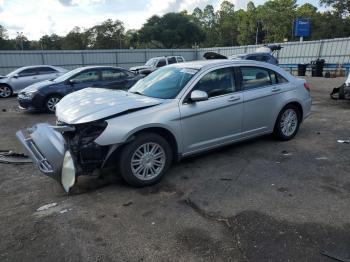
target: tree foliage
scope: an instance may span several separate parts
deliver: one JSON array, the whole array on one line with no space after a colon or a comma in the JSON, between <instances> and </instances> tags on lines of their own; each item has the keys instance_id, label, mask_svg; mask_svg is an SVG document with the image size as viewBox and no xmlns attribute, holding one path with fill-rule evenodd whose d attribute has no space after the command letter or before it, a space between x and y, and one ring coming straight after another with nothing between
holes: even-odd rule
<instances>
[{"instance_id":1,"label":"tree foliage","mask_svg":"<svg viewBox=\"0 0 350 262\"><path fill-rule=\"evenodd\" d=\"M10 49L25 50L33 49L56 50L134 48L181 48L197 46L204 47L241 45L255 44L255 42L262 43L281 42L286 40L291 41L296 40L293 36L293 22L297 17L309 18L311 22L312 34L307 40L315 40L329 38L350 37L350 0L320 0L320 4L331 8L327 11L319 11L316 7L309 3L298 6L296 0L267 0L264 4L255 6L253 2L248 2L246 9L236 10L233 1L223 1L217 11L212 5L207 5L203 9L196 7L191 14L185 10L178 13L168 13L162 16L155 15L149 18L140 30L126 30L122 21L108 19L102 23L86 29L75 27L65 36L54 34L42 36L38 41L30 41L24 36L18 36L13 39L9 39L7 30L0 24L0 50Z\"/></svg>"}]
</instances>

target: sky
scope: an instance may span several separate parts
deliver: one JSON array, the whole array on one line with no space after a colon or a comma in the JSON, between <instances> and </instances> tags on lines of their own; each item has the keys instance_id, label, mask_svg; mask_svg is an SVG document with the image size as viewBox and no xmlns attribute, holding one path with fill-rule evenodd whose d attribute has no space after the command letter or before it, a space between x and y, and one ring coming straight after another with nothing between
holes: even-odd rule
<instances>
[{"instance_id":1,"label":"sky","mask_svg":"<svg viewBox=\"0 0 350 262\"><path fill-rule=\"evenodd\" d=\"M168 12L176 12L184 10L192 12L195 7L203 8L208 4L212 4L216 10L223 0L0 0L0 25L4 26L7 30L10 38L15 38L18 32L22 32L29 40L38 40L42 35L55 33L62 36L68 33L74 26L78 26L82 28L88 28L100 23L110 18L114 20L118 19L122 21L127 29L137 29L141 28L148 18L154 14L161 15ZM248 0L229 0L234 4L236 10L246 7ZM308 2L318 7L318 0L298 0L299 5ZM266 0L252 0L256 5L263 4Z\"/></svg>"}]
</instances>

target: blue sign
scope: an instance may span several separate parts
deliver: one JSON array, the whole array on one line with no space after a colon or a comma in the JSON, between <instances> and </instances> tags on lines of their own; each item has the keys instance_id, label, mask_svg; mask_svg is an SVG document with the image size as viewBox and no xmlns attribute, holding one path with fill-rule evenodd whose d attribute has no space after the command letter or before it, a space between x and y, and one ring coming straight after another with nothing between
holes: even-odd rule
<instances>
[{"instance_id":1,"label":"blue sign","mask_svg":"<svg viewBox=\"0 0 350 262\"><path fill-rule=\"evenodd\" d=\"M309 37L311 33L311 26L310 19L308 18L297 18L294 22L294 35L298 37Z\"/></svg>"}]
</instances>

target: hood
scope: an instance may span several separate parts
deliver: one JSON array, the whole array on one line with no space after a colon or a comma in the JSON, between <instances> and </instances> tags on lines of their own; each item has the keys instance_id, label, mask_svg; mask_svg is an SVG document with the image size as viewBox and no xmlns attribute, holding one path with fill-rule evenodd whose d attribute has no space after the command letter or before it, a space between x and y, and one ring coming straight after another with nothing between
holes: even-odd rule
<instances>
[{"instance_id":1,"label":"hood","mask_svg":"<svg viewBox=\"0 0 350 262\"><path fill-rule=\"evenodd\" d=\"M128 70L133 71L145 69L149 69L153 67L149 66L143 65L144 66L140 66L132 67Z\"/></svg>"},{"instance_id":2,"label":"hood","mask_svg":"<svg viewBox=\"0 0 350 262\"><path fill-rule=\"evenodd\" d=\"M0 82L5 82L9 79L8 78L7 76L0 75Z\"/></svg>"},{"instance_id":3,"label":"hood","mask_svg":"<svg viewBox=\"0 0 350 262\"><path fill-rule=\"evenodd\" d=\"M7 78L7 76L1 75L0 74L0 79Z\"/></svg>"},{"instance_id":4,"label":"hood","mask_svg":"<svg viewBox=\"0 0 350 262\"><path fill-rule=\"evenodd\" d=\"M69 124L80 124L90 122L109 117L131 110L140 109L146 107L157 105L163 102L164 100L144 96L135 94L120 90L114 90L98 88L85 88L85 89L75 92L64 97L56 106L56 116L59 121Z\"/></svg>"},{"instance_id":5,"label":"hood","mask_svg":"<svg viewBox=\"0 0 350 262\"><path fill-rule=\"evenodd\" d=\"M41 88L49 86L54 84L53 82L49 80L45 80L45 81L38 82L28 86L21 91L21 93L30 92L32 91L41 89Z\"/></svg>"}]
</instances>

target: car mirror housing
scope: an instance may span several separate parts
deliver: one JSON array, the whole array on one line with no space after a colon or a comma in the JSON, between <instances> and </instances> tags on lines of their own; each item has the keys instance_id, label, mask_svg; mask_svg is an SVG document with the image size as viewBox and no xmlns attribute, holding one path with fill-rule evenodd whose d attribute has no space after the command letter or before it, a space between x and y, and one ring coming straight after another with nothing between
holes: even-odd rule
<instances>
[{"instance_id":1,"label":"car mirror housing","mask_svg":"<svg viewBox=\"0 0 350 262\"><path fill-rule=\"evenodd\" d=\"M196 102L208 100L208 94L204 91L199 90L195 90L191 92L191 101Z\"/></svg>"},{"instance_id":2,"label":"car mirror housing","mask_svg":"<svg viewBox=\"0 0 350 262\"><path fill-rule=\"evenodd\" d=\"M19 76L19 74L15 74L14 73L13 78L18 78Z\"/></svg>"},{"instance_id":3,"label":"car mirror housing","mask_svg":"<svg viewBox=\"0 0 350 262\"><path fill-rule=\"evenodd\" d=\"M70 79L66 82L68 82L68 84L73 85L77 82L73 79Z\"/></svg>"}]
</instances>

